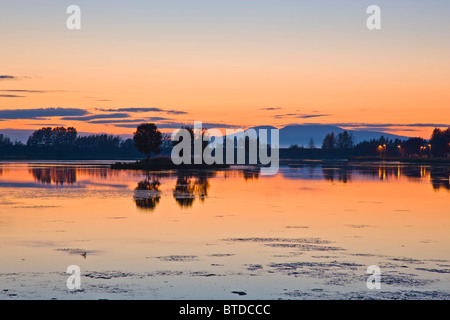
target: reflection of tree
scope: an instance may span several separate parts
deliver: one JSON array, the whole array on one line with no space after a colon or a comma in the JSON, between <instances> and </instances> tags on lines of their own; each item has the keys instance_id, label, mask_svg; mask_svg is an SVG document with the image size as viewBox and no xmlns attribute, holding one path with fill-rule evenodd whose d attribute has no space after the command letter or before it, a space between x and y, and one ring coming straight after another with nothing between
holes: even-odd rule
<instances>
[{"instance_id":1,"label":"reflection of tree","mask_svg":"<svg viewBox=\"0 0 450 320\"><path fill-rule=\"evenodd\" d=\"M401 174L405 176L409 179L416 180L426 179L430 181L434 190L436 190L441 188L441 187L445 189L450 190L450 168L446 167L432 166L408 166L402 170Z\"/></svg>"},{"instance_id":2,"label":"reflection of tree","mask_svg":"<svg viewBox=\"0 0 450 320\"><path fill-rule=\"evenodd\" d=\"M54 167L32 168L30 171L34 178L39 182L45 184L54 184L58 185L69 184L74 184L76 181L76 169L72 167L60 166L52 166Z\"/></svg>"},{"instance_id":3,"label":"reflection of tree","mask_svg":"<svg viewBox=\"0 0 450 320\"><path fill-rule=\"evenodd\" d=\"M201 175L196 177L192 174L181 173L178 177L175 188L173 192L173 195L178 204L183 208L187 208L192 206L196 198L203 202L208 195L209 184L207 175Z\"/></svg>"},{"instance_id":4,"label":"reflection of tree","mask_svg":"<svg viewBox=\"0 0 450 320\"><path fill-rule=\"evenodd\" d=\"M400 177L401 173L401 168L397 166L387 166L383 164L382 165L374 166L370 166L358 168L358 174L365 176L369 176L373 178L377 178L380 180L386 180L390 178L396 177Z\"/></svg>"},{"instance_id":5,"label":"reflection of tree","mask_svg":"<svg viewBox=\"0 0 450 320\"><path fill-rule=\"evenodd\" d=\"M257 169L244 169L243 172L243 176L245 181L250 180L257 180L259 177L260 173L260 169L259 168Z\"/></svg>"},{"instance_id":6,"label":"reflection of tree","mask_svg":"<svg viewBox=\"0 0 450 320\"><path fill-rule=\"evenodd\" d=\"M80 175L86 175L93 178L103 179L107 179L111 177L117 177L119 174L119 172L108 167L93 167L95 168L89 167L78 167L77 170L77 174Z\"/></svg>"},{"instance_id":7,"label":"reflection of tree","mask_svg":"<svg viewBox=\"0 0 450 320\"><path fill-rule=\"evenodd\" d=\"M141 209L153 211L155 209L161 198L159 188L161 183L157 180L150 181L150 176L146 176L148 177L144 180L139 182L135 189L134 196L134 201L137 207Z\"/></svg>"},{"instance_id":8,"label":"reflection of tree","mask_svg":"<svg viewBox=\"0 0 450 320\"><path fill-rule=\"evenodd\" d=\"M442 166L418 165L392 165L380 164L378 165L373 165L363 166L359 165L355 166L350 165L342 166L322 166L322 172L325 179L332 182L337 181L345 183L351 180L352 175L367 176L372 178L381 180L398 179L405 176L408 180L418 181L426 179L430 181L435 190L442 188L450 190L450 168Z\"/></svg>"},{"instance_id":9,"label":"reflection of tree","mask_svg":"<svg viewBox=\"0 0 450 320\"><path fill-rule=\"evenodd\" d=\"M404 168L401 174L406 177L411 178L416 180L421 178L425 176L427 173L427 168L426 168L422 166L415 166L413 167Z\"/></svg>"},{"instance_id":10,"label":"reflection of tree","mask_svg":"<svg viewBox=\"0 0 450 320\"><path fill-rule=\"evenodd\" d=\"M322 167L323 177L324 175L325 180L332 182L336 180L343 183L347 183L347 182L351 181L352 172L352 168L350 168L346 166L339 168Z\"/></svg>"},{"instance_id":11,"label":"reflection of tree","mask_svg":"<svg viewBox=\"0 0 450 320\"><path fill-rule=\"evenodd\" d=\"M430 180L432 184L433 189L437 190L441 188L445 189L450 190L450 169L430 167Z\"/></svg>"}]
</instances>

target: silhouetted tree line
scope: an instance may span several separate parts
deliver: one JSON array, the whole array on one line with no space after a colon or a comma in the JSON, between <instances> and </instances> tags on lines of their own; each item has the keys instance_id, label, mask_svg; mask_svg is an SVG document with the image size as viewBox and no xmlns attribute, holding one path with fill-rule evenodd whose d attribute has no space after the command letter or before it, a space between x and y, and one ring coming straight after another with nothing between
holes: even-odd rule
<instances>
[{"instance_id":1,"label":"silhouetted tree line","mask_svg":"<svg viewBox=\"0 0 450 320\"><path fill-rule=\"evenodd\" d=\"M327 134L322 144L322 149L327 150L331 150L335 149L342 150L349 150L353 148L354 146L354 141L353 136L346 131L343 132L338 134L337 138L336 138L334 133Z\"/></svg>"},{"instance_id":2,"label":"silhouetted tree line","mask_svg":"<svg viewBox=\"0 0 450 320\"><path fill-rule=\"evenodd\" d=\"M0 155L3 153L8 153L15 149L20 149L24 147L25 146L23 143L19 141L15 141L13 142L7 137L2 134L0 134Z\"/></svg>"},{"instance_id":3,"label":"silhouetted tree line","mask_svg":"<svg viewBox=\"0 0 450 320\"><path fill-rule=\"evenodd\" d=\"M447 130L442 130L438 128L435 128L432 134L430 141L429 141L432 149L431 150L432 153L438 156L442 156L449 155L450 153L450 128L445 129Z\"/></svg>"},{"instance_id":4,"label":"silhouetted tree line","mask_svg":"<svg viewBox=\"0 0 450 320\"><path fill-rule=\"evenodd\" d=\"M28 139L26 144L17 141L13 143L6 137L0 134L0 156L5 157L22 157L26 158L30 157L51 158L61 159L68 158L99 158L116 157L139 158L139 153L132 139L123 139L119 136L104 134L96 134L85 136L78 136L77 130L72 127L65 128L65 127L46 127L35 131Z\"/></svg>"},{"instance_id":5,"label":"silhouetted tree line","mask_svg":"<svg viewBox=\"0 0 450 320\"><path fill-rule=\"evenodd\" d=\"M57 166L55 167L43 167L31 168L29 171L35 179L37 181L43 184L49 184L62 185L66 184L71 185L77 182L76 175L76 167L62 167Z\"/></svg>"},{"instance_id":6,"label":"silhouetted tree line","mask_svg":"<svg viewBox=\"0 0 450 320\"><path fill-rule=\"evenodd\" d=\"M442 157L448 157L450 154L450 128L443 130L435 128L429 140L416 137L405 140L401 140L397 139L393 140L382 137L368 141L361 142L354 147L355 155L365 155L372 156L376 155L385 156L419 156Z\"/></svg>"},{"instance_id":7,"label":"silhouetted tree line","mask_svg":"<svg viewBox=\"0 0 450 320\"><path fill-rule=\"evenodd\" d=\"M85 136L78 136L77 130L72 127L45 127L35 131L28 139L26 145L19 141L12 142L8 137L0 134L0 158L15 157L31 158L35 157L60 159L71 158L139 158L141 153L145 154L148 158L164 151L167 155L179 141L171 141L170 137L161 133L153 123L145 123L138 126L133 139L123 139L119 136L104 134L97 134ZM284 158L305 156L320 157L375 156L425 156L448 157L450 153L450 128L443 130L435 128L429 140L418 138L410 138L406 140L390 139L383 137L355 144L352 134L345 131L336 135L332 133L327 134L323 141L321 149L316 149L312 139L308 149L294 145L287 149L280 149L280 157ZM256 152L256 159L259 159L258 153L259 139L253 141L246 135L241 141L233 140L235 163L237 162L237 153L239 146L243 146L245 157L245 163L249 163L249 155ZM199 137L195 137L192 127L182 127L190 132L191 136L192 152L195 139L204 139L205 129ZM209 142L202 140L202 151L206 148ZM223 148L223 155L226 156L226 139L224 139ZM270 145L266 146L270 155Z\"/></svg>"},{"instance_id":8,"label":"silhouetted tree line","mask_svg":"<svg viewBox=\"0 0 450 320\"><path fill-rule=\"evenodd\" d=\"M355 144L353 136L346 131L338 134L337 136L333 133L327 134L323 141L321 149L304 148L297 145L293 145L287 150L280 150L280 156L287 159L290 155L301 154L305 156L322 157L372 156L393 157L448 157L450 154L450 128L443 130L435 128L429 140L416 137L405 140L395 139L389 139L382 136L380 138L367 141L363 141Z\"/></svg>"}]
</instances>

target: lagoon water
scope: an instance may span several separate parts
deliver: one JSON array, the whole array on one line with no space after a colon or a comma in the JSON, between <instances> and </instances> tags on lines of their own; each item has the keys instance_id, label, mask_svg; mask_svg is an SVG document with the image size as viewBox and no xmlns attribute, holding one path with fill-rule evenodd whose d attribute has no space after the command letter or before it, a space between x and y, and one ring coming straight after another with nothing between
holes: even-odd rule
<instances>
[{"instance_id":1,"label":"lagoon water","mask_svg":"<svg viewBox=\"0 0 450 320\"><path fill-rule=\"evenodd\" d=\"M257 169L237 167L222 171L172 171L162 172L118 171L109 169L109 161L87 162L45 162L0 163L0 299L450 299L450 167L388 163L304 162L282 166L276 176L261 176ZM81 290L68 290L66 269L69 265L78 265L81 271ZM381 290L367 288L367 267L376 264L380 269Z\"/></svg>"}]
</instances>

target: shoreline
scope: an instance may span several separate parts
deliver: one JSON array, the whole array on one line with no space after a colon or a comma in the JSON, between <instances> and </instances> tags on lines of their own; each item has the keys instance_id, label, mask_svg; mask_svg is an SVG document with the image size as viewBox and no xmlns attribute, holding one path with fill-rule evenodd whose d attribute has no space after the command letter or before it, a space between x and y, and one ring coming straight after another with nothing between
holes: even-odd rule
<instances>
[{"instance_id":1,"label":"shoreline","mask_svg":"<svg viewBox=\"0 0 450 320\"><path fill-rule=\"evenodd\" d=\"M383 157L363 156L358 157L348 157L348 161L357 162L374 162L372 161L381 162L394 162L418 164L450 164L450 158L416 158L394 157Z\"/></svg>"},{"instance_id":2,"label":"shoreline","mask_svg":"<svg viewBox=\"0 0 450 320\"><path fill-rule=\"evenodd\" d=\"M145 170L156 171L173 170L177 170L196 169L194 170L202 169L215 170L228 169L231 165L223 164L210 164L212 165L204 164L183 164L177 165L173 163L170 157L156 157L149 159L144 159L133 162L116 162L111 164L111 169L116 170Z\"/></svg>"},{"instance_id":3,"label":"shoreline","mask_svg":"<svg viewBox=\"0 0 450 320\"><path fill-rule=\"evenodd\" d=\"M152 159L149 163L147 159L125 158L116 158L100 157L98 158L0 158L0 164L5 163L43 163L64 162L81 165L87 165L97 161L114 169L121 170L150 170L203 169L228 169L232 165L224 164L186 164L176 165L166 159L162 161ZM417 164L442 165L450 165L450 158L416 158L394 157L357 156L356 156L341 158L297 158L293 157L285 158L280 158L280 165L287 165L292 162L298 163L327 162L356 163L373 162L377 162L381 163L386 162L394 163ZM261 164L241 164L245 166L261 167Z\"/></svg>"}]
</instances>

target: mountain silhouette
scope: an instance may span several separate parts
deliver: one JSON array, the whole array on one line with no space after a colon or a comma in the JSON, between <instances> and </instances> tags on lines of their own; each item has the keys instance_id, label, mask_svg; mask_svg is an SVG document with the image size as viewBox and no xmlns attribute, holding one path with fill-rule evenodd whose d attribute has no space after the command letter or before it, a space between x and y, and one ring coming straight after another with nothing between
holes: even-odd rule
<instances>
[{"instance_id":1,"label":"mountain silhouette","mask_svg":"<svg viewBox=\"0 0 450 320\"><path fill-rule=\"evenodd\" d=\"M342 132L346 131L354 136L354 143L358 143L365 140L377 139L383 136L390 139L396 139L405 140L409 138L409 137L386 133L382 132L370 131L346 130L336 126L326 125L289 125L280 129L279 133L280 143L280 147L284 148L295 144L302 146L309 147L311 139L314 141L315 146L320 148L325 137L329 133L333 132L337 135ZM258 132L259 129L276 129L276 127L270 126L255 126L248 129L254 129ZM271 140L270 131L268 131L268 143Z\"/></svg>"}]
</instances>

